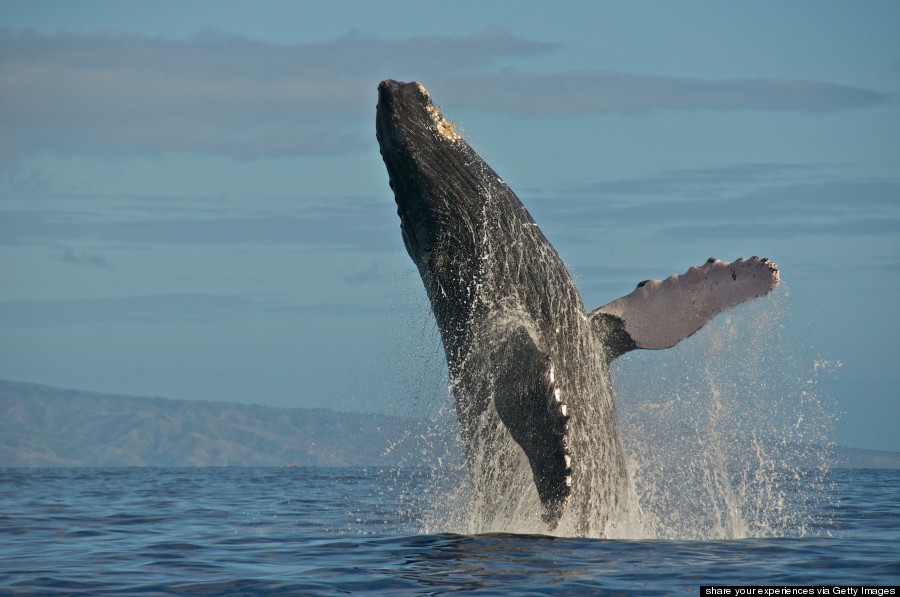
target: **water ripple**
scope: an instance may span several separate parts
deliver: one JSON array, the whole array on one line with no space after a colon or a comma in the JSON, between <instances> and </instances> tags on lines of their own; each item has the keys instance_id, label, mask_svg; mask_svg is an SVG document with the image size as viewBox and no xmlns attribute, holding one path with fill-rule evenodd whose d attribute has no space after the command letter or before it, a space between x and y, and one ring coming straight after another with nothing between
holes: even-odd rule
<instances>
[{"instance_id":1,"label":"water ripple","mask_svg":"<svg viewBox=\"0 0 900 597\"><path fill-rule=\"evenodd\" d=\"M503 594L531 595L613 593L627 595L696 594L700 584L896 584L900 579L900 473L892 471L835 471L835 485L842 492L822 507L831 524L816 536L718 541L613 540L509 534L464 535L448 533L419 534L415 528L415 511L399 492L416 492L423 477L410 472L394 493L384 491L379 471L311 469L286 473L278 469L110 469L82 470L4 469L0 491L0 593L22 594L237 595L330 595L341 593L380 595Z\"/></svg>"}]
</instances>

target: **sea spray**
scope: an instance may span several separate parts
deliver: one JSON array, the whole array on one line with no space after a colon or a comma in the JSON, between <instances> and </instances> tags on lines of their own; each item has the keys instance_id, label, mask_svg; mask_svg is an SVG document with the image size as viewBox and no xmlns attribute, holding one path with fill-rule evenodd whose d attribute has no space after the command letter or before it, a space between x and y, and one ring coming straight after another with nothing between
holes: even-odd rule
<instances>
[{"instance_id":1,"label":"sea spray","mask_svg":"<svg viewBox=\"0 0 900 597\"><path fill-rule=\"evenodd\" d=\"M425 421L417 441L419 458L407 459L405 465L426 468L434 486L430 492L432 499L420 514L422 532L451 532L464 533L505 532L543 534L550 532L542 514L529 463L519 446L510 438L492 406L481 415L492 420L477 426L482 430L469 445L461 446L460 425L455 411L453 381L449 379L438 332L428 306L417 292L407 296L406 305L397 311L398 341L404 346L395 353L407 355L395 373L400 379L394 394L399 411ZM612 402L608 380L603 373L604 346L588 330L579 328L562 332L583 340L576 357L585 361L584 368L598 372L595 377L588 377L583 387L597 402L586 401L579 410L580 426L573 433L577 448L575 463L584 487L597 490L576 492L569 509L551 533L563 536L616 536L633 534L633 515L626 516L637 500L623 497L635 495L626 480L614 487L607 487L604 481L611 466L624 467L624 462L608 462L610 439L603 431L609 426L609 409L602 402ZM483 361L472 362L468 373L480 377L490 392L494 377L490 371L480 371ZM499 321L499 326L527 323L513 315ZM468 463L463 455L467 449L470 455ZM588 325L582 317L577 325Z\"/></svg>"},{"instance_id":2,"label":"sea spray","mask_svg":"<svg viewBox=\"0 0 900 597\"><path fill-rule=\"evenodd\" d=\"M826 369L818 360L805 365L793 339L785 337L785 312L789 292L785 288L770 295L770 300L746 304L719 318L674 349L659 353L636 352L619 361L614 368L622 434L643 517L643 532L652 537L672 539L729 539L749 537L801 536L809 532L811 513L828 497L827 476L834 416L817 381Z\"/></svg>"},{"instance_id":3,"label":"sea spray","mask_svg":"<svg viewBox=\"0 0 900 597\"><path fill-rule=\"evenodd\" d=\"M597 535L610 538L729 539L752 537L803 536L822 523L809 518L829 500L828 475L834 414L820 378L839 366L838 362L817 358L809 362L795 350L799 341L786 337L785 322L789 293L786 288L773 294L770 300L747 304L725 314L676 348L665 351L636 351L612 368L619 422L627 455L629 474L625 493L635 501L622 506ZM411 296L410 309L416 316L402 318L410 333L402 374L406 382L402 391L405 413L428 421L419 433L417 460L406 465L423 467L430 491L414 500L420 511L412 513L422 532L474 533L488 531L547 534L535 515L538 504L529 494L527 469L522 470L523 487L480 488L504 493L511 498L506 518L494 528L484 528L478 491L473 487L459 444L459 428L438 335L425 302ZM584 536L564 518L553 534ZM517 466L527 467L527 459L518 454ZM485 459L493 455L488 446L482 446Z\"/></svg>"},{"instance_id":4,"label":"sea spray","mask_svg":"<svg viewBox=\"0 0 900 597\"><path fill-rule=\"evenodd\" d=\"M767 259L739 259L733 263L712 259L680 276L641 283L633 292L589 314L562 261L511 189L440 117L423 85L387 80L380 84L375 130L398 208L404 244L418 269L439 331L448 370L447 382L455 407L469 482L466 532L539 532L596 537L640 535L666 528L652 522L658 513L653 502L642 498L645 485L630 477L612 390L609 363L635 348L665 348L687 337L724 309L769 292L779 282L777 267ZM713 402L706 401L708 435L699 445L692 476L699 476L707 497L699 502L713 512L708 532L718 536L743 536L750 532L743 509L746 484L735 484L728 434L722 424L730 419L732 391L719 379L720 371L710 368L704 375Z\"/></svg>"}]
</instances>

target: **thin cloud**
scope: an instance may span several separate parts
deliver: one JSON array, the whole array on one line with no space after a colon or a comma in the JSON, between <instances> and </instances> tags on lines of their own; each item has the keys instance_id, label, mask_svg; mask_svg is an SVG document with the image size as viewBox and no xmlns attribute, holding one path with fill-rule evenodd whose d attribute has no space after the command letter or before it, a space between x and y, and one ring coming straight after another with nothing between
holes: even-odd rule
<instances>
[{"instance_id":1,"label":"thin cloud","mask_svg":"<svg viewBox=\"0 0 900 597\"><path fill-rule=\"evenodd\" d=\"M221 296L201 294L163 294L93 299L6 301L0 303L0 325L7 327L34 327L64 325L90 325L103 322L125 322L157 324L185 321L212 321L256 312L263 313L268 306L267 301L238 296Z\"/></svg>"},{"instance_id":2,"label":"thin cloud","mask_svg":"<svg viewBox=\"0 0 900 597\"><path fill-rule=\"evenodd\" d=\"M725 207L753 206L755 211L778 215L793 214L809 216L821 213L841 213L856 212L867 214L896 210L900 196L900 182L889 179L860 179L842 174L843 166L827 164L781 164L747 163L708 168L670 170L643 177L574 184L562 190L562 198L542 197L537 200L552 204L562 210L569 208L579 211L593 207L618 216L644 218L648 207L657 210L669 205L687 218L693 218L698 213Z\"/></svg>"},{"instance_id":3,"label":"thin cloud","mask_svg":"<svg viewBox=\"0 0 900 597\"><path fill-rule=\"evenodd\" d=\"M527 115L572 115L602 112L643 112L655 110L734 110L824 112L872 106L890 100L890 95L855 87L820 81L773 79L734 79L714 80L636 75L598 70L586 70L557 73L520 73L474 74L451 78L452 83L447 90L448 102L458 107Z\"/></svg>"},{"instance_id":4,"label":"thin cloud","mask_svg":"<svg viewBox=\"0 0 900 597\"><path fill-rule=\"evenodd\" d=\"M401 74L480 68L506 56L525 56L550 50L552 45L517 38L498 28L477 34L463 37L423 36L394 41L350 35L328 42L277 46L208 30L183 42L113 33L46 35L0 31L0 127L7 159L22 153L45 150L73 153L114 154L154 154L166 152L200 152L243 158L337 154L368 146L374 133L358 125L372 116L378 79Z\"/></svg>"},{"instance_id":5,"label":"thin cloud","mask_svg":"<svg viewBox=\"0 0 900 597\"><path fill-rule=\"evenodd\" d=\"M680 196L691 198L713 194L731 193L746 186L758 187L762 185L767 187L805 181L814 178L820 180L834 178L844 167L840 165L827 164L751 163L744 163L705 168L669 170L647 176L574 184L562 190L567 196L620 197L630 200L636 196Z\"/></svg>"},{"instance_id":6,"label":"thin cloud","mask_svg":"<svg viewBox=\"0 0 900 597\"><path fill-rule=\"evenodd\" d=\"M568 263L567 266L574 281L581 291L597 295L606 295L610 296L634 286L638 281L650 278L664 278L671 273L662 268L650 264L638 266L617 266L577 263Z\"/></svg>"},{"instance_id":7,"label":"thin cloud","mask_svg":"<svg viewBox=\"0 0 900 597\"><path fill-rule=\"evenodd\" d=\"M87 266L102 269L112 269L112 266L106 258L100 255L94 254L84 251L75 251L67 247L59 258L59 260L67 264L77 266Z\"/></svg>"},{"instance_id":8,"label":"thin cloud","mask_svg":"<svg viewBox=\"0 0 900 597\"><path fill-rule=\"evenodd\" d=\"M546 230L571 242L588 243L597 230L635 229L664 238L792 238L802 236L891 236L900 232L900 182L892 180L862 180L835 176L828 181L825 166L748 165L708 169L670 171L640 179L602 182L572 187L564 198L542 197L525 198L526 203ZM736 176L729 184L726 178L731 174ZM822 181L808 183L809 178Z\"/></svg>"},{"instance_id":9,"label":"thin cloud","mask_svg":"<svg viewBox=\"0 0 900 597\"><path fill-rule=\"evenodd\" d=\"M356 268L353 272L349 273L343 277L344 283L351 286L356 286L382 283L388 275L383 270L382 264L373 261L369 265L363 268Z\"/></svg>"},{"instance_id":10,"label":"thin cloud","mask_svg":"<svg viewBox=\"0 0 900 597\"><path fill-rule=\"evenodd\" d=\"M375 86L381 78L422 79L448 107L533 116L655 110L762 110L825 111L866 107L889 99L883 93L828 82L763 79L710 80L636 75L599 70L541 73L512 72L501 68L501 61L521 61L553 51L555 45L518 37L496 27L470 36L425 36L388 40L353 33L328 42L275 45L209 30L182 41L112 33L46 35L0 31L0 161L11 162L34 152L77 153L100 155L154 155L181 151L244 158L332 155L371 148Z\"/></svg>"},{"instance_id":11,"label":"thin cloud","mask_svg":"<svg viewBox=\"0 0 900 597\"><path fill-rule=\"evenodd\" d=\"M156 325L183 322L208 322L279 315L334 317L366 315L386 310L382 305L367 303L353 303L339 304L323 303L301 304L270 296L194 294L166 294L117 297L111 298L10 301L0 301L0 327L19 328L51 327L61 325L91 325L108 322Z\"/></svg>"},{"instance_id":12,"label":"thin cloud","mask_svg":"<svg viewBox=\"0 0 900 597\"><path fill-rule=\"evenodd\" d=\"M222 212L217 209L158 208L152 212L121 210L116 212L16 210L0 211L0 246L55 245L60 242L80 242L102 243L108 246L126 246L181 245L192 246L291 245L306 251L328 250L395 251L402 246L397 233L396 216L389 202L355 197L331 198L326 206L298 200L298 208L291 210ZM76 253L68 249L61 259L73 265L102 265L102 258L84 253Z\"/></svg>"},{"instance_id":13,"label":"thin cloud","mask_svg":"<svg viewBox=\"0 0 900 597\"><path fill-rule=\"evenodd\" d=\"M710 224L680 225L666 227L661 231L661 235L669 238L718 239L750 238L765 238L784 239L811 236L858 237L863 236L891 236L900 235L900 218L888 219L851 219L839 221L819 222L796 221L792 222L749 222Z\"/></svg>"}]
</instances>

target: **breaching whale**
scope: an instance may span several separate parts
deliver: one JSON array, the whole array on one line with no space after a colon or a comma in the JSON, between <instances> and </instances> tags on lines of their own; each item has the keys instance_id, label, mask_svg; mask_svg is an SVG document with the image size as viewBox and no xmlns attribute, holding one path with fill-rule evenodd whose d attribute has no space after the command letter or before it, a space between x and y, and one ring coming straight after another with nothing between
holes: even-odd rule
<instances>
[{"instance_id":1,"label":"breaching whale","mask_svg":"<svg viewBox=\"0 0 900 597\"><path fill-rule=\"evenodd\" d=\"M476 504L476 531L504 530L513 516L530 515L527 504L533 503L546 529L554 530L564 521L571 532L605 536L610 521L628 500L628 474L618 430L609 374L609 362L632 349L666 349L692 334L722 310L770 292L780 280L775 263L755 257L728 262L712 259L679 275L639 283L633 292L588 313L566 267L510 187L489 167L439 112L422 84L385 80L378 87L376 135L395 198L404 243L421 276L442 340Z\"/></svg>"}]
</instances>

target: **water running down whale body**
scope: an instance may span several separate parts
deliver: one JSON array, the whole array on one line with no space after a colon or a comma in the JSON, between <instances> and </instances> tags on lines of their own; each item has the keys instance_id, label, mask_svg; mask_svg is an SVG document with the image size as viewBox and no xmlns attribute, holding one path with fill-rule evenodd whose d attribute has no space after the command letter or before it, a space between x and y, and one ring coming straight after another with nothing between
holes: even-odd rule
<instances>
[{"instance_id":1,"label":"water running down whale body","mask_svg":"<svg viewBox=\"0 0 900 597\"><path fill-rule=\"evenodd\" d=\"M753 258L730 263L712 259L680 276L641 282L633 292L588 314L566 267L512 190L475 152L437 110L422 84L384 81L378 87L376 134L396 200L404 243L421 276L441 336L473 491L470 526L476 532L525 528L606 537L637 508L620 439L609 375L609 362L630 350L668 348L690 335L723 310L770 291L779 281L777 266L766 259Z\"/></svg>"}]
</instances>

